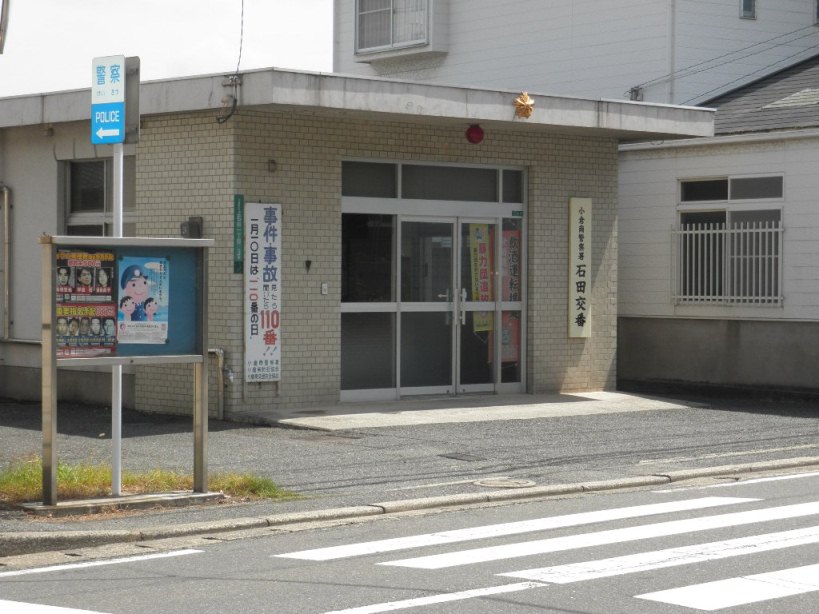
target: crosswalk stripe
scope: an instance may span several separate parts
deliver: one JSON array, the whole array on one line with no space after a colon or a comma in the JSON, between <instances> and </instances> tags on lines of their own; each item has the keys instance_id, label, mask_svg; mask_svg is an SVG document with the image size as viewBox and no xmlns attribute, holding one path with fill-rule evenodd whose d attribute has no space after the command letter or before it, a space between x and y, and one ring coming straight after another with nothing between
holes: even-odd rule
<instances>
[{"instance_id":1,"label":"crosswalk stripe","mask_svg":"<svg viewBox=\"0 0 819 614\"><path fill-rule=\"evenodd\" d=\"M723 559L810 544L819 543L819 526L687 546L584 562L498 574L500 576L559 584L564 584L654 570L664 568Z\"/></svg>"},{"instance_id":2,"label":"crosswalk stripe","mask_svg":"<svg viewBox=\"0 0 819 614\"><path fill-rule=\"evenodd\" d=\"M418 598L375 604L330 612L324 614L377 614L385 612L457 601L480 597L516 592L547 586L536 582L524 582L520 583L476 589L452 593L447 593Z\"/></svg>"},{"instance_id":3,"label":"crosswalk stripe","mask_svg":"<svg viewBox=\"0 0 819 614\"><path fill-rule=\"evenodd\" d=\"M4 614L102 614L102 613L76 609L28 603L0 600L0 611Z\"/></svg>"},{"instance_id":4,"label":"crosswalk stripe","mask_svg":"<svg viewBox=\"0 0 819 614\"><path fill-rule=\"evenodd\" d=\"M819 501L799 504L674 521L560 537L455 552L379 563L385 565L427 569L435 569L570 550L687 533L819 514Z\"/></svg>"},{"instance_id":5,"label":"crosswalk stripe","mask_svg":"<svg viewBox=\"0 0 819 614\"><path fill-rule=\"evenodd\" d=\"M203 552L202 550L188 549L173 551L119 558L58 565L46 567L0 572L0 578L12 577L26 575L78 569L141 561L181 556ZM6 611L0 610L4 614Z\"/></svg>"},{"instance_id":6,"label":"crosswalk stripe","mask_svg":"<svg viewBox=\"0 0 819 614\"><path fill-rule=\"evenodd\" d=\"M819 564L805 566L705 583L645 594L635 596L638 598L706 611L711 611L812 592L819 591Z\"/></svg>"},{"instance_id":7,"label":"crosswalk stripe","mask_svg":"<svg viewBox=\"0 0 819 614\"><path fill-rule=\"evenodd\" d=\"M712 484L700 486L684 487L684 488L679 487L675 488L653 490L652 492L660 494L700 490L707 490L721 488L730 488L762 483L793 480L797 479L812 478L819 476L819 472L811 472L807 473L793 474L761 478L757 478L728 483Z\"/></svg>"},{"instance_id":8,"label":"crosswalk stripe","mask_svg":"<svg viewBox=\"0 0 819 614\"><path fill-rule=\"evenodd\" d=\"M705 497L695 499L627 507L558 516L510 523L497 524L400 538L381 540L273 555L277 557L319 561L331 560L407 549L438 545L539 531L570 527L602 522L723 506L759 501L760 499L727 497Z\"/></svg>"}]
</instances>

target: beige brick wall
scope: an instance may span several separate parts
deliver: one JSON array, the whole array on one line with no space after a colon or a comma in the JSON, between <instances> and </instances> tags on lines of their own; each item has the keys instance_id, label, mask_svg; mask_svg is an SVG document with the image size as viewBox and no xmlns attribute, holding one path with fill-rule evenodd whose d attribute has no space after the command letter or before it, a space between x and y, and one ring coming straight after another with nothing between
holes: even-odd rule
<instances>
[{"instance_id":1,"label":"beige brick wall","mask_svg":"<svg viewBox=\"0 0 819 614\"><path fill-rule=\"evenodd\" d=\"M209 347L218 347L235 332L235 349L241 349L241 321L242 293L241 278L232 275L232 214L235 179L235 123L218 124L213 113L167 115L143 118L137 153L137 180L138 236L155 237L180 237L180 223L190 216L202 216L204 220L204 236L215 240L216 244L209 254L209 307L212 311ZM191 413L193 399L193 367L189 365L164 365L137 368L135 392L136 407L148 411ZM215 359L211 358L209 401L212 415L216 408L216 380ZM228 315L234 309L235 326Z\"/></svg>"},{"instance_id":2,"label":"beige brick wall","mask_svg":"<svg viewBox=\"0 0 819 614\"><path fill-rule=\"evenodd\" d=\"M178 236L178 225L191 214L204 216L204 236L217 242L210 255L209 296L210 346L223 348L236 379L226 390L227 414L275 414L278 408L330 404L338 401L340 369L340 226L341 160L351 158L520 166L528 168L528 387L531 392L614 388L616 347L616 143L612 139L553 135L486 128L486 140L479 146L468 145L462 133L466 127L368 119L326 112L286 111L266 113L241 110L228 123L218 125L212 112L145 118L136 162L140 236ZM282 382L270 384L243 383L242 276L232 273L232 211L234 194L243 194L247 202L281 203L283 212ZM567 296L568 199L572 196L593 198L593 334L590 340L567 339ZM189 412L192 404L190 367L141 368L137 378L137 405L143 409ZM210 407L216 410L215 385L211 385ZM320 295L320 282L329 283L329 295ZM276 161L275 173L268 170L271 159Z\"/></svg>"}]
</instances>

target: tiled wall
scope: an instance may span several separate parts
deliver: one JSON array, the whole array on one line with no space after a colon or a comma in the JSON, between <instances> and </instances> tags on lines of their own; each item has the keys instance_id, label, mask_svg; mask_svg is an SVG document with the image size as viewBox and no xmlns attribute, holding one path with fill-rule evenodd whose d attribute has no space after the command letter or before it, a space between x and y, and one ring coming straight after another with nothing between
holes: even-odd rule
<instances>
[{"instance_id":1,"label":"tiled wall","mask_svg":"<svg viewBox=\"0 0 819 614\"><path fill-rule=\"evenodd\" d=\"M616 324L616 141L604 138L565 136L487 128L485 141L477 146L468 144L463 135L466 126L381 120L327 112L290 111L262 112L241 110L225 124L218 124L213 113L170 115L144 118L137 162L138 235L145 236L179 236L179 224L192 214L204 217L204 237L217 241L209 260L209 346L224 349L235 380L226 387L226 414L250 420L256 415L275 416L278 407L308 407L336 403L339 397L340 355L341 161L346 158L521 166L528 168L528 260L529 268L528 389L533 392L605 389L615 386ZM282 204L282 382L245 385L243 371L242 276L233 272L233 194L243 194L246 201ZM593 333L590 340L567 339L567 210L570 196L593 198ZM140 367L137 378L136 402L140 409L189 413L192 403L191 367ZM215 363L211 361L210 413L216 409ZM329 294L321 295L321 282L329 283Z\"/></svg>"}]
</instances>

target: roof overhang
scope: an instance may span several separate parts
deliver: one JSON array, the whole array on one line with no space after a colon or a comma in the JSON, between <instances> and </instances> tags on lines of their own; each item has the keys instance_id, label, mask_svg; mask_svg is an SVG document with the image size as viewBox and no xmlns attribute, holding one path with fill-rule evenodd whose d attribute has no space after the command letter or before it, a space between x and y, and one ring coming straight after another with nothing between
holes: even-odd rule
<instances>
[{"instance_id":1,"label":"roof overhang","mask_svg":"<svg viewBox=\"0 0 819 614\"><path fill-rule=\"evenodd\" d=\"M721 135L706 138L663 140L635 143L622 143L619 148L620 152L649 151L671 149L684 149L733 145L741 145L802 140L812 140L819 139L819 128L800 130L785 130L766 132L748 133Z\"/></svg>"},{"instance_id":2,"label":"roof overhang","mask_svg":"<svg viewBox=\"0 0 819 614\"><path fill-rule=\"evenodd\" d=\"M712 136L714 132L714 110L704 108L609 100L596 100L530 93L536 103L529 119L515 118L515 99L520 92L503 91L318 73L265 69L242 73L238 94L238 107L274 110L282 107L313 111L328 110L366 115L371 117L398 118L402 121L480 123L527 130L605 135L623 141L669 139ZM206 75L141 83L140 92L141 116L210 110L223 111L223 98L234 91L228 75ZM90 89L84 89L0 99L0 128L33 125L46 125L90 119Z\"/></svg>"}]
</instances>

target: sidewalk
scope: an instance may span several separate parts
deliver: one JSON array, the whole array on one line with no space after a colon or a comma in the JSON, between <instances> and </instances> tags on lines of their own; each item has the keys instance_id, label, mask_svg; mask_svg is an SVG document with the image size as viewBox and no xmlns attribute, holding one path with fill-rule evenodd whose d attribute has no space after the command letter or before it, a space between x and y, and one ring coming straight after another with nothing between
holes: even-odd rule
<instances>
[{"instance_id":1,"label":"sidewalk","mask_svg":"<svg viewBox=\"0 0 819 614\"><path fill-rule=\"evenodd\" d=\"M816 408L806 405L693 402L614 393L573 395L446 398L299 410L283 417L277 427L211 421L208 450L209 472L236 471L260 474L305 497L294 501L214 504L180 508L37 520L19 511L0 511L0 556L114 542L131 542L170 536L207 533L330 518L346 518L492 501L511 500L604 489L660 484L707 475L733 475L769 469L819 465ZM190 418L125 412L123 419L123 468L146 469L156 467L192 471L193 444ZM59 407L57 451L59 460L110 463L110 412L104 408L64 406ZM0 464L40 451L41 441L39 406L0 401Z\"/></svg>"}]
</instances>

